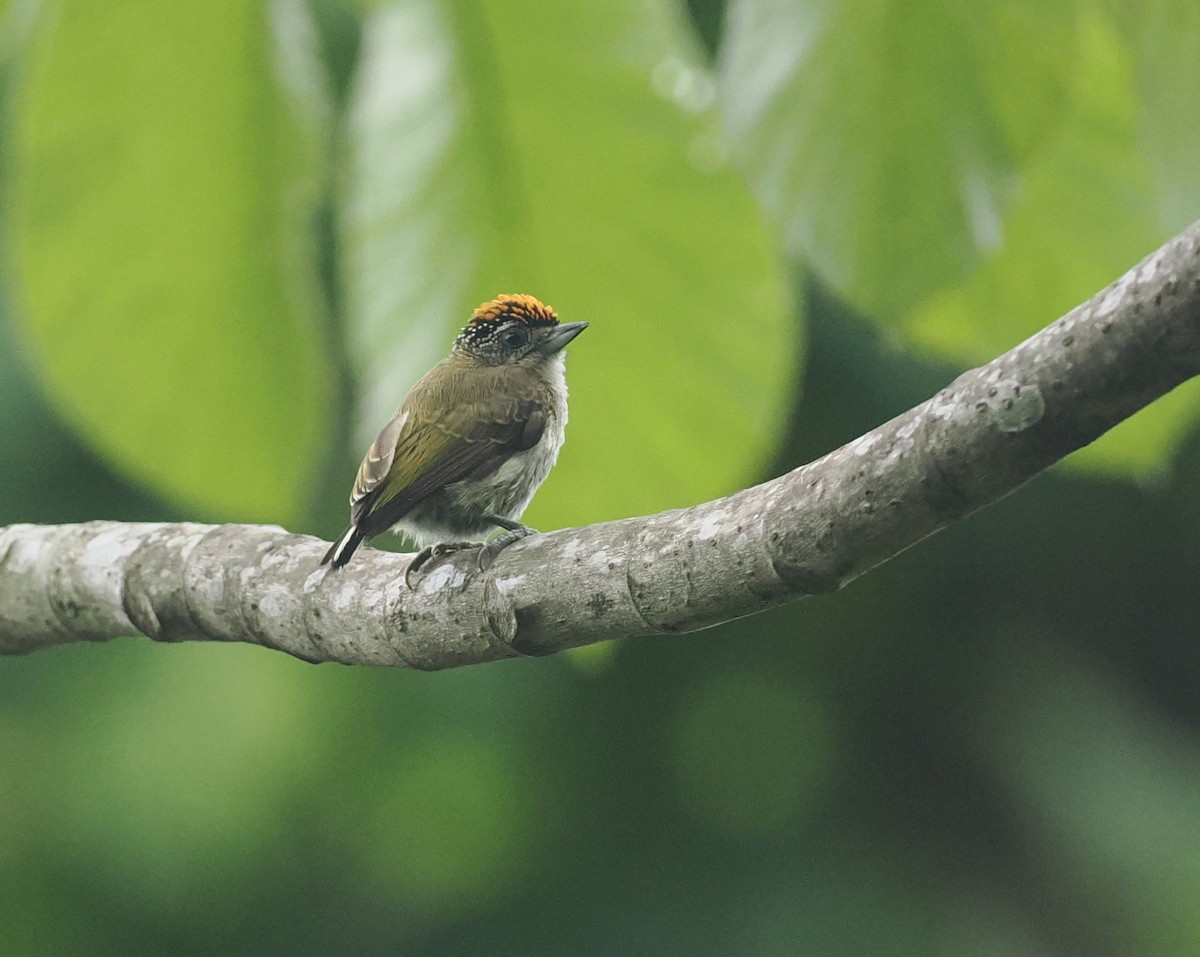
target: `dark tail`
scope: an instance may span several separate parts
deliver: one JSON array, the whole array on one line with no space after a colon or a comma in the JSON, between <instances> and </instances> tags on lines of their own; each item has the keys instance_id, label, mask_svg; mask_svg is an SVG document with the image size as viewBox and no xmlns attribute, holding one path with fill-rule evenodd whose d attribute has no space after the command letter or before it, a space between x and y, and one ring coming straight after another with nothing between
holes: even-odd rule
<instances>
[{"instance_id":1,"label":"dark tail","mask_svg":"<svg viewBox=\"0 0 1200 957\"><path fill-rule=\"evenodd\" d=\"M355 525L350 525L332 545L323 558L321 564L332 564L332 568L339 568L347 564L358 547L364 541L364 536Z\"/></svg>"}]
</instances>

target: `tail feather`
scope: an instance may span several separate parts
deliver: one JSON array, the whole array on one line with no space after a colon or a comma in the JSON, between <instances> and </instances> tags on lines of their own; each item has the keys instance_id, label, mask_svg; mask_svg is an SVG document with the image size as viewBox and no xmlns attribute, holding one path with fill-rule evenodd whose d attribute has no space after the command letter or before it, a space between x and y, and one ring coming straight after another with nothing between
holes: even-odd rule
<instances>
[{"instance_id":1,"label":"tail feather","mask_svg":"<svg viewBox=\"0 0 1200 957\"><path fill-rule=\"evenodd\" d=\"M331 564L333 568L339 568L348 563L354 553L365 537L356 525L350 525L331 546L322 559L321 564Z\"/></svg>"}]
</instances>

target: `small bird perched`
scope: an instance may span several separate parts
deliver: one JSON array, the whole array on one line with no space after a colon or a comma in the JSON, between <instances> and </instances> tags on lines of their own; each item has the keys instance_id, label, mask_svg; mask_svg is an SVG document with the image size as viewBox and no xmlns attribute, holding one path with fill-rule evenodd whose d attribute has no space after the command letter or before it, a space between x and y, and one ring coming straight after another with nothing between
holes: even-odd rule
<instances>
[{"instance_id":1,"label":"small bird perched","mask_svg":"<svg viewBox=\"0 0 1200 957\"><path fill-rule=\"evenodd\" d=\"M406 580L432 558L458 549L481 546L480 539L495 527L505 531L482 547L478 566L485 569L502 549L534 531L517 521L554 464L564 440L567 411L564 347L586 328L587 322L559 323L555 312L529 295L503 295L480 306L456 338L450 355L421 378L406 396L398 412L377 436L360 466L350 498L352 522L321 560L337 568L345 565L362 542L394 527L424 547L406 569Z\"/></svg>"}]
</instances>

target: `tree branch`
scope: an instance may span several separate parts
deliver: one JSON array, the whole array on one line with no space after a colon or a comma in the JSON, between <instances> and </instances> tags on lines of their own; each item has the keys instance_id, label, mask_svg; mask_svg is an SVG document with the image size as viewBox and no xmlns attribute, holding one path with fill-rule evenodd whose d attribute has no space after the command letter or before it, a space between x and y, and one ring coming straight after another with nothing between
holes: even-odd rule
<instances>
[{"instance_id":1,"label":"tree branch","mask_svg":"<svg viewBox=\"0 0 1200 957\"><path fill-rule=\"evenodd\" d=\"M317 565L327 543L267 526L93 523L63 526L14 525L0 530L0 653L19 653L68 642L101 640L138 632L162 642L195 639L251 642L310 660L437 669L520 655L540 655L623 636L695 630L838 587L951 522L999 498L1200 371L1200 223L1196 223L1096 296L998 359L964 374L932 398L827 456L772 481L696 507L531 537L507 549L485 575L473 572L474 552L456 553L409 590L403 583L407 557L364 549L348 567L335 572Z\"/></svg>"}]
</instances>

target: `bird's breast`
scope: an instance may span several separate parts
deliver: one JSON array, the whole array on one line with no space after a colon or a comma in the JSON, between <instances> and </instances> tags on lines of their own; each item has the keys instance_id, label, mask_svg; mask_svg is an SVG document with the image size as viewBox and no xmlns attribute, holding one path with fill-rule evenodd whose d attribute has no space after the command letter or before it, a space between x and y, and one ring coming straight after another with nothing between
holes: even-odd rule
<instances>
[{"instance_id":1,"label":"bird's breast","mask_svg":"<svg viewBox=\"0 0 1200 957\"><path fill-rule=\"evenodd\" d=\"M469 510L480 509L514 519L522 514L556 462L565 437L565 410L560 414L549 415L543 434L537 443L529 449L514 453L489 475L473 480L461 482L452 487L454 496L464 508Z\"/></svg>"}]
</instances>

